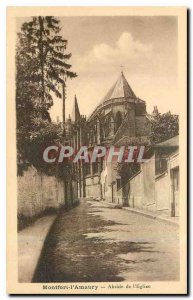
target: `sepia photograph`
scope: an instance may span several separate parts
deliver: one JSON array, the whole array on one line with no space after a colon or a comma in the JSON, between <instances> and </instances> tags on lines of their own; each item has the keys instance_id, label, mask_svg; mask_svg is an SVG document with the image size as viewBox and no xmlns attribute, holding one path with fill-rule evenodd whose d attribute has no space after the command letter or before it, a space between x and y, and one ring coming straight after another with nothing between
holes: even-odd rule
<instances>
[{"instance_id":1,"label":"sepia photograph","mask_svg":"<svg viewBox=\"0 0 193 300\"><path fill-rule=\"evenodd\" d=\"M186 227L187 221L186 208L187 202L186 179L186 91L187 87L186 70L186 8L164 7L151 8L53 7L7 7L7 61L8 108L7 112L8 178L8 241L7 246L8 294L186 294L187 279L186 274Z\"/></svg>"}]
</instances>

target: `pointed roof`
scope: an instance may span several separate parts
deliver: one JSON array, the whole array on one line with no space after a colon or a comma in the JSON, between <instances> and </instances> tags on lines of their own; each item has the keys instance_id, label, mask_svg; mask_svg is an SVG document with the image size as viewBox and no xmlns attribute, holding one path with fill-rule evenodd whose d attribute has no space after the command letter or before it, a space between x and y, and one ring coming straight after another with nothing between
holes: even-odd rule
<instances>
[{"instance_id":1,"label":"pointed roof","mask_svg":"<svg viewBox=\"0 0 193 300\"><path fill-rule=\"evenodd\" d=\"M119 98L136 98L136 96L128 83L122 71L121 74L121 75L116 82L109 91L103 99L102 102L104 102L107 100Z\"/></svg>"},{"instance_id":2,"label":"pointed roof","mask_svg":"<svg viewBox=\"0 0 193 300\"><path fill-rule=\"evenodd\" d=\"M74 104L71 118L72 122L76 122L79 121L80 117L80 113L78 105L78 103L76 95L75 94Z\"/></svg>"},{"instance_id":3,"label":"pointed roof","mask_svg":"<svg viewBox=\"0 0 193 300\"><path fill-rule=\"evenodd\" d=\"M126 100L127 101L140 102L144 102L144 101L137 98L135 94L131 88L124 75L122 71L121 74L117 81L116 82L111 88L106 95L97 106L93 112L89 117L88 120L95 116L99 109L104 106L106 101L116 99L120 99L122 98Z\"/></svg>"}]
</instances>

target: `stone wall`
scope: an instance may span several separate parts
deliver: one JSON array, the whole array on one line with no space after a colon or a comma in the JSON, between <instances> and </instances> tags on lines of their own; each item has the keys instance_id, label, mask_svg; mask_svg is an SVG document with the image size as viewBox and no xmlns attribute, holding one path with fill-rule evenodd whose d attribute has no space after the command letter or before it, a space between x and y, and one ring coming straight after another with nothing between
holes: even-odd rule
<instances>
[{"instance_id":1,"label":"stone wall","mask_svg":"<svg viewBox=\"0 0 193 300\"><path fill-rule=\"evenodd\" d=\"M155 186L155 155L153 155L147 162L142 164L141 166L143 182L143 206L148 209L150 210L154 210L156 209L156 205Z\"/></svg>"},{"instance_id":2,"label":"stone wall","mask_svg":"<svg viewBox=\"0 0 193 300\"><path fill-rule=\"evenodd\" d=\"M114 197L113 202L124 205L125 206L129 206L134 208L138 208L150 210L155 210L156 208L155 182L155 158L153 155L148 161L148 162L142 164L140 172L138 173L129 180L127 184L126 184L117 191L114 190L113 193ZM113 186L116 187L116 185Z\"/></svg>"},{"instance_id":3,"label":"stone wall","mask_svg":"<svg viewBox=\"0 0 193 300\"><path fill-rule=\"evenodd\" d=\"M156 209L155 190L155 158L153 155L148 161L148 162L142 164L141 167L141 171L128 182L129 187L128 188L128 202L130 207L139 208L150 210L154 210Z\"/></svg>"},{"instance_id":4,"label":"stone wall","mask_svg":"<svg viewBox=\"0 0 193 300\"><path fill-rule=\"evenodd\" d=\"M155 187L155 191L157 203L157 210L162 211L166 211L169 215L170 211L170 179L168 173L165 173L156 177Z\"/></svg>"},{"instance_id":5,"label":"stone wall","mask_svg":"<svg viewBox=\"0 0 193 300\"><path fill-rule=\"evenodd\" d=\"M140 116L136 116L136 136L144 136L148 137L150 136L151 128L151 124L147 117L144 115Z\"/></svg>"},{"instance_id":6,"label":"stone wall","mask_svg":"<svg viewBox=\"0 0 193 300\"><path fill-rule=\"evenodd\" d=\"M144 191L143 176L141 171L137 176L133 177L129 182L129 206L131 207L138 208L142 208L143 206L143 199Z\"/></svg>"},{"instance_id":7,"label":"stone wall","mask_svg":"<svg viewBox=\"0 0 193 300\"><path fill-rule=\"evenodd\" d=\"M86 197L100 198L101 196L101 192L100 177L98 176L91 176L93 177L88 177L85 179L86 187L85 186L86 193Z\"/></svg>"},{"instance_id":8,"label":"stone wall","mask_svg":"<svg viewBox=\"0 0 193 300\"><path fill-rule=\"evenodd\" d=\"M29 167L27 171L24 171L24 174L22 176L18 176L17 181L18 191L18 195L17 199L18 201L18 214L27 217L33 217L38 215L47 210L56 209L63 205L70 202L70 203L75 202L78 200L77 196L77 192L76 183L72 181L72 196L71 198L70 187L67 186L67 192L65 193L65 188L62 180L60 180L53 176L48 176L44 174L40 174L34 167ZM67 199L65 199L65 194L67 194Z\"/></svg>"}]
</instances>

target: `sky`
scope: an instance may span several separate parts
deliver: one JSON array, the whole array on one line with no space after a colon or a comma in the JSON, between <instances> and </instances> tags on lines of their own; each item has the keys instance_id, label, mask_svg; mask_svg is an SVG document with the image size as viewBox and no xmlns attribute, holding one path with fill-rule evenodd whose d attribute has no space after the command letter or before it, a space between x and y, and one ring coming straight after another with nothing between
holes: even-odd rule
<instances>
[{"instance_id":1,"label":"sky","mask_svg":"<svg viewBox=\"0 0 193 300\"><path fill-rule=\"evenodd\" d=\"M172 16L140 17L125 16L109 17L95 16L97 17L60 17L61 35L68 40L67 53L73 53L69 61L72 66L71 70L77 73L78 77L67 81L66 117L71 114L74 101L74 95L76 94L81 114L88 116L102 99L121 74L121 69L123 69L124 74L135 94L140 98L146 101L147 112L151 113L154 105L157 105L159 111L163 113L169 110L173 113L180 114L180 99L178 99L178 28L177 17ZM51 108L50 113L53 120L58 116L62 121L62 100L55 98L53 107Z\"/></svg>"}]
</instances>

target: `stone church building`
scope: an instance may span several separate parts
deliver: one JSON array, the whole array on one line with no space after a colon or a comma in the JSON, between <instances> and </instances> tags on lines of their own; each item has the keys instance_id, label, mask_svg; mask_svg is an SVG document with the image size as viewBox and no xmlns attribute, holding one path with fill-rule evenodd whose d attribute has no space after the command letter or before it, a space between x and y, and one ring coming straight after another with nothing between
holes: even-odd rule
<instances>
[{"instance_id":1,"label":"stone church building","mask_svg":"<svg viewBox=\"0 0 193 300\"><path fill-rule=\"evenodd\" d=\"M149 116L146 111L146 105L145 101L137 97L128 82L122 71L120 76L114 85L113 85L88 118L80 113L77 98L75 97L72 115L67 119L65 131L68 142L74 149L78 149L83 145L88 146L91 152L95 145L102 145L107 146L114 145L118 147L129 145L149 145L149 138L151 130L151 122ZM117 172L115 162L108 162L99 158L98 161L94 163L86 163L80 162L74 165L74 170L77 175L78 187L78 193L79 197L93 197L113 201L116 197L117 191L121 183L120 175Z\"/></svg>"},{"instance_id":2,"label":"stone church building","mask_svg":"<svg viewBox=\"0 0 193 300\"><path fill-rule=\"evenodd\" d=\"M71 146L78 152L81 146L87 146L91 154L95 146L105 146L107 150L111 146L115 146L115 152L122 146L146 146L148 157L145 163L138 163L134 164L126 163L120 164L125 171L120 173L120 165L117 161L113 161L109 162L105 157L99 158L94 162L87 163L82 160L72 164L70 168L69 176L67 180L59 180L54 176L49 176L39 173L34 167L30 167L24 171L23 175L18 175L18 213L19 227L23 226L23 218L32 219L36 216L40 215L45 211L54 210L65 205L66 207L74 205L78 202L78 198L86 197L105 201L142 210L158 211L159 214L175 217L180 215L179 194L179 137L177 136L153 146L150 143L150 139L152 120L159 113L156 106L151 116L146 111L146 103L137 97L127 81L123 73L121 73L117 81L108 92L88 118L80 113L77 97L75 97L72 115L65 121L65 143Z\"/></svg>"}]
</instances>

